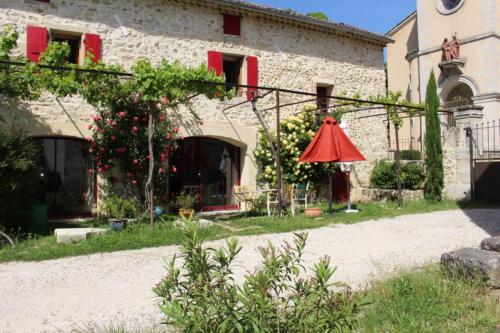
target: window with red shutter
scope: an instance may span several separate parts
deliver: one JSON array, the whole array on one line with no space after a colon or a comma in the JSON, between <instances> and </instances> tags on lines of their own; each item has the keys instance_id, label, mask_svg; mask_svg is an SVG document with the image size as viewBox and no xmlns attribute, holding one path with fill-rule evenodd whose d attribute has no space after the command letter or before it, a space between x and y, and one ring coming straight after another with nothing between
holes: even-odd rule
<instances>
[{"instance_id":1,"label":"window with red shutter","mask_svg":"<svg viewBox=\"0 0 500 333\"><path fill-rule=\"evenodd\" d=\"M223 72L223 55L221 52L213 51L208 51L208 68L213 70L215 71L217 75L221 75Z\"/></svg>"},{"instance_id":2,"label":"window with red shutter","mask_svg":"<svg viewBox=\"0 0 500 333\"><path fill-rule=\"evenodd\" d=\"M258 86L258 77L259 79L258 70L258 61L257 57L253 56L247 56L246 60L247 62L247 85L252 86ZM257 93L257 89L255 88L247 88L247 97L249 100Z\"/></svg>"},{"instance_id":3,"label":"window with red shutter","mask_svg":"<svg viewBox=\"0 0 500 333\"><path fill-rule=\"evenodd\" d=\"M87 33L84 37L85 53L87 57L88 53L92 54L92 59L94 63L98 63L101 59L101 39L99 35L95 34Z\"/></svg>"},{"instance_id":4,"label":"window with red shutter","mask_svg":"<svg viewBox=\"0 0 500 333\"><path fill-rule=\"evenodd\" d=\"M224 34L237 36L241 36L241 17L239 16L224 14L223 17L223 30Z\"/></svg>"},{"instance_id":5,"label":"window with red shutter","mask_svg":"<svg viewBox=\"0 0 500 333\"><path fill-rule=\"evenodd\" d=\"M46 50L48 42L48 32L47 28L41 27L31 26L27 26L27 53L26 55L28 59L34 62L38 62L41 54Z\"/></svg>"}]
</instances>

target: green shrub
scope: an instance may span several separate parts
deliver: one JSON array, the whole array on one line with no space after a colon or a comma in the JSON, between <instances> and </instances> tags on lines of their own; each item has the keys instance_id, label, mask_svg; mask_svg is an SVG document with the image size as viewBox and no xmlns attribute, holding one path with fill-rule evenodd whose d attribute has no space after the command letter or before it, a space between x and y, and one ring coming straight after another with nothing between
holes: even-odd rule
<instances>
[{"instance_id":1,"label":"green shrub","mask_svg":"<svg viewBox=\"0 0 500 333\"><path fill-rule=\"evenodd\" d=\"M183 265L179 266L175 257L169 262L167 276L153 289L161 299L160 307L166 316L165 322L175 326L183 332L301 332L340 332L349 331L354 327L361 303L359 297L346 288L334 292L330 280L335 270L330 265L328 258L322 259L314 265L313 277L306 279L298 277L303 270L302 256L307 236L303 234L296 234L293 244L287 244L280 250L271 245L259 249L263 259L262 265L254 272L246 276L243 285L239 286L234 280L233 272L231 266L241 249L236 240L227 240L227 248L214 249L203 246L204 238L197 227L191 224L186 228L182 251Z\"/></svg>"},{"instance_id":2,"label":"green shrub","mask_svg":"<svg viewBox=\"0 0 500 333\"><path fill-rule=\"evenodd\" d=\"M378 162L372 172L370 179L371 187L382 189L397 189L397 166L395 162L390 162L383 160ZM416 190L420 190L425 179L425 174L422 166L416 163L409 163L403 164L402 162L401 169L401 184L403 189Z\"/></svg>"},{"instance_id":3,"label":"green shrub","mask_svg":"<svg viewBox=\"0 0 500 333\"><path fill-rule=\"evenodd\" d=\"M34 203L38 200L42 200L40 197L40 190L43 186L38 167L39 150L25 131L14 129L7 129L0 126L0 228L10 229L23 227L29 215L29 211Z\"/></svg>"},{"instance_id":4,"label":"green shrub","mask_svg":"<svg viewBox=\"0 0 500 333\"><path fill-rule=\"evenodd\" d=\"M103 210L106 216L120 219L133 218L137 216L139 211L138 204L136 200L132 199L124 199L115 195L109 195L104 199Z\"/></svg>"},{"instance_id":5,"label":"green shrub","mask_svg":"<svg viewBox=\"0 0 500 333\"><path fill-rule=\"evenodd\" d=\"M425 180L425 174L422 166L416 163L408 163L402 165L401 172L401 180L403 189L417 190L421 189L422 185Z\"/></svg>"},{"instance_id":6,"label":"green shrub","mask_svg":"<svg viewBox=\"0 0 500 333\"><path fill-rule=\"evenodd\" d=\"M397 164L383 160L377 163L372 172L370 179L371 187L382 189L393 189L397 188L397 169L396 165Z\"/></svg>"},{"instance_id":7,"label":"green shrub","mask_svg":"<svg viewBox=\"0 0 500 333\"><path fill-rule=\"evenodd\" d=\"M182 208L191 209L195 207L198 202L199 198L199 196L197 195L193 195L189 193L185 192L181 192L177 197L175 201L176 205L178 208Z\"/></svg>"},{"instance_id":8,"label":"green shrub","mask_svg":"<svg viewBox=\"0 0 500 333\"><path fill-rule=\"evenodd\" d=\"M400 159L403 160L421 160L422 158L421 152L417 150L402 150L400 153Z\"/></svg>"}]
</instances>

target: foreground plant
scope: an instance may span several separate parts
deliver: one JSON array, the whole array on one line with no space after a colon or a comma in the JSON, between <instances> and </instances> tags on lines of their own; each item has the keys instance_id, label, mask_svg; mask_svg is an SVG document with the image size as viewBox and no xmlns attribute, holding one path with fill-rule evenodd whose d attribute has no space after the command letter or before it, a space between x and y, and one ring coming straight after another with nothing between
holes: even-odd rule
<instances>
[{"instance_id":1,"label":"foreground plant","mask_svg":"<svg viewBox=\"0 0 500 333\"><path fill-rule=\"evenodd\" d=\"M236 284L231 266L241 249L236 239L227 240L227 247L217 249L203 247L204 237L195 225L189 224L185 230L181 256L182 264L179 269L178 257L174 257L167 265L168 273L153 290L161 299L160 308L166 316L165 323L173 325L185 332L335 332L349 330L354 327L358 311L361 304L360 300L348 287L330 282L335 270L326 256L315 264L311 277L307 278L301 277L301 273L305 273L302 257L307 238L307 234L295 234L293 244L286 243L280 250L271 244L259 248L263 261L262 266L246 276L242 285ZM340 291L333 291L334 286Z\"/></svg>"}]
</instances>

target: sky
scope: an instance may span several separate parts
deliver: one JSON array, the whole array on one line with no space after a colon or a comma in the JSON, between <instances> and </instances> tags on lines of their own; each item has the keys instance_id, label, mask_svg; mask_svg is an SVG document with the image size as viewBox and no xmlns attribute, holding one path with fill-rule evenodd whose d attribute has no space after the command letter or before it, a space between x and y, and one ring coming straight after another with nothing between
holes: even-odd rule
<instances>
[{"instance_id":1,"label":"sky","mask_svg":"<svg viewBox=\"0 0 500 333\"><path fill-rule=\"evenodd\" d=\"M326 14L332 20L351 25L371 31L384 34L401 21L416 9L416 0L247 0L250 2L267 5L274 7L285 9L292 9L302 13L306 13L320 11Z\"/></svg>"}]
</instances>

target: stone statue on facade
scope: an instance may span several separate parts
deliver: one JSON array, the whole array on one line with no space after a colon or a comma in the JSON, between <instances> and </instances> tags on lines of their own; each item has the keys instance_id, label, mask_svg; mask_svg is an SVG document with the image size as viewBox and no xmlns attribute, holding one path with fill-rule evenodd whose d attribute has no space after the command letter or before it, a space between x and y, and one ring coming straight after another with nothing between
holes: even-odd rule
<instances>
[{"instance_id":1,"label":"stone statue on facade","mask_svg":"<svg viewBox=\"0 0 500 333\"><path fill-rule=\"evenodd\" d=\"M460 44L455 34L452 38L452 40L450 44L451 52L451 59L459 59L460 57Z\"/></svg>"},{"instance_id":2,"label":"stone statue on facade","mask_svg":"<svg viewBox=\"0 0 500 333\"><path fill-rule=\"evenodd\" d=\"M448 61L452 60L451 50L451 46L447 38L445 38L441 46L442 48L442 57L441 61Z\"/></svg>"}]
</instances>

